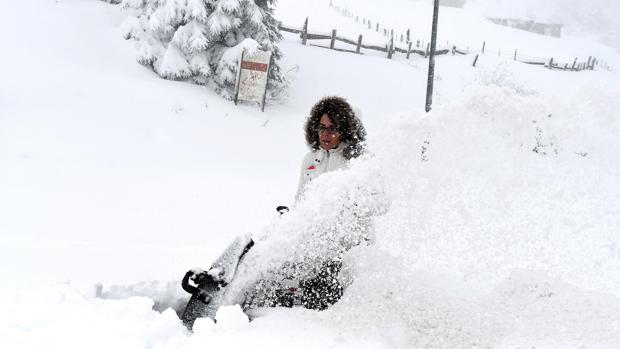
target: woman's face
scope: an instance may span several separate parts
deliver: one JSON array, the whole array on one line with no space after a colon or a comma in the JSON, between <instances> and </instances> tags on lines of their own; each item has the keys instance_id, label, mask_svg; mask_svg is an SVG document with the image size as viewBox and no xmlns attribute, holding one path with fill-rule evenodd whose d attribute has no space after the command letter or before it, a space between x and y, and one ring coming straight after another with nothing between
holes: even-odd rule
<instances>
[{"instance_id":1,"label":"woman's face","mask_svg":"<svg viewBox=\"0 0 620 349\"><path fill-rule=\"evenodd\" d=\"M342 136L340 132L337 128L332 122L327 114L323 114L320 119L320 123L317 129L318 134L321 148L328 150L335 149L341 144Z\"/></svg>"}]
</instances>

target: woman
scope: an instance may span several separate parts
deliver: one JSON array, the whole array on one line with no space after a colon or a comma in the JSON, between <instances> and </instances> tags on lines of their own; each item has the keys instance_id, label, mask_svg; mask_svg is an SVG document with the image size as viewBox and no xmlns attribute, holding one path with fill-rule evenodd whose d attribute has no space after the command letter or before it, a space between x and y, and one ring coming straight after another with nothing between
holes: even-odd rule
<instances>
[{"instance_id":1,"label":"woman","mask_svg":"<svg viewBox=\"0 0 620 349\"><path fill-rule=\"evenodd\" d=\"M347 101L343 97L329 96L323 98L313 106L305 124L305 136L307 144L311 150L303 159L300 178L297 193L295 198L297 202L302 197L306 185L321 174L335 170L346 168L350 160L359 156L365 152L364 144L366 133L362 124Z\"/></svg>"},{"instance_id":2,"label":"woman","mask_svg":"<svg viewBox=\"0 0 620 349\"><path fill-rule=\"evenodd\" d=\"M329 96L323 98L313 106L305 124L305 135L306 141L311 150L304 158L296 198L296 202L302 198L306 185L321 174L335 170L346 168L350 160L364 153L365 130L349 104L343 97ZM316 270L316 276L310 279L302 280L294 287L286 287L274 279L259 280L258 284L247 291L242 307L246 310L269 306L286 306L301 305L307 308L320 310L325 309L340 299L343 291L337 277L341 267L340 260L328 261ZM208 272L188 271L182 281L183 288L193 295L181 317L189 329L197 317L209 317L214 318L219 306L213 299L219 299L218 295L233 279L235 274L227 275L226 270L235 270L245 254L255 245L253 240L240 237L225 250L220 260L216 260ZM229 263L231 255L236 256L233 266ZM198 288L189 284L189 280L194 281ZM277 211L289 210L281 206Z\"/></svg>"}]
</instances>

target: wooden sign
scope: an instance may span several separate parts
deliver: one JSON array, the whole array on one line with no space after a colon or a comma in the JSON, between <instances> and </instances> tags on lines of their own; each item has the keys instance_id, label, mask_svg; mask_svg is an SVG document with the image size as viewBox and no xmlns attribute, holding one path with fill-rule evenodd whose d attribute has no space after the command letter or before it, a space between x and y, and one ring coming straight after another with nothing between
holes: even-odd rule
<instances>
[{"instance_id":1,"label":"wooden sign","mask_svg":"<svg viewBox=\"0 0 620 349\"><path fill-rule=\"evenodd\" d=\"M243 49L238 69L235 90L235 105L240 100L261 103L261 110L264 111L267 84L271 58L271 52L262 51L258 50L251 56Z\"/></svg>"}]
</instances>

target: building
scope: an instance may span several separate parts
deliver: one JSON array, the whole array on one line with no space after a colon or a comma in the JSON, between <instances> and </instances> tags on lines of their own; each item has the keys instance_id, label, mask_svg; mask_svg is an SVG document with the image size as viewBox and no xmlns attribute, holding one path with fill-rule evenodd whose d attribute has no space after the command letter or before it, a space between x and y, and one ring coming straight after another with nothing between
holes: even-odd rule
<instances>
[{"instance_id":1,"label":"building","mask_svg":"<svg viewBox=\"0 0 620 349\"><path fill-rule=\"evenodd\" d=\"M507 18L487 18L493 23L514 28L528 31L544 35L560 38L561 34L562 24L552 24L546 23L536 22L532 20L526 20Z\"/></svg>"},{"instance_id":2,"label":"building","mask_svg":"<svg viewBox=\"0 0 620 349\"><path fill-rule=\"evenodd\" d=\"M443 6L451 7L462 8L464 5L466 1L467 0L440 0L440 5Z\"/></svg>"}]
</instances>

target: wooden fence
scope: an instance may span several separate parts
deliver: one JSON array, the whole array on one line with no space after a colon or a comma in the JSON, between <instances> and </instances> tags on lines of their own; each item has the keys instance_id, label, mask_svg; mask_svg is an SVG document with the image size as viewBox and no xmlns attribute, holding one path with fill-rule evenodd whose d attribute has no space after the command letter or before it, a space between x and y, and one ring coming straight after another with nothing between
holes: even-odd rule
<instances>
[{"instance_id":1,"label":"wooden fence","mask_svg":"<svg viewBox=\"0 0 620 349\"><path fill-rule=\"evenodd\" d=\"M312 33L308 31L308 19L307 17L301 29L289 26L280 23L280 30L293 33L300 34L301 41L302 45L308 45L309 40L330 40L329 46L325 46L314 44L309 44L310 46L321 47L350 53L363 54L360 49L371 50L385 53L387 57L391 59L396 51L405 54L408 60L413 53L427 58L430 53L430 43L423 49L419 48L420 43L419 40L414 48L412 41L407 42L407 48L397 46L394 42L394 38L392 36L388 43L382 46L372 43L363 43L363 36L361 34L355 39L337 35L337 30L333 29L331 33ZM336 47L336 42L341 42L356 47L351 49L339 48ZM451 49L441 49L436 51L436 55L444 55L450 53Z\"/></svg>"},{"instance_id":2,"label":"wooden fence","mask_svg":"<svg viewBox=\"0 0 620 349\"><path fill-rule=\"evenodd\" d=\"M394 52L401 52L407 54L407 60L411 52L428 58L430 43L425 46L424 40L416 40L416 47L411 49L412 36L410 28L403 33L397 33L394 29L386 28L377 21L373 21L353 13L347 9L339 6L330 0L329 6L341 15L351 19L358 23L363 24L367 29L375 31L389 39L390 44L380 47L380 51L387 52L390 45L393 49L392 54L388 53L388 57L391 58ZM510 55L513 60L526 64L543 66L547 68L568 71L573 71L594 70L595 67L599 66L610 71L609 65L590 55L587 60L579 61L577 57L571 62L558 62L554 57L536 57L519 54L516 48L514 52L502 53L501 50L496 50L499 56L506 55ZM488 49L485 50L486 42L482 42L482 49L477 51L470 51L469 48L464 49L451 45L447 41L447 46L452 48L449 50L438 50L436 54L445 54L450 53L463 55L476 54L474 61L474 67L480 54L491 54ZM400 48L394 45L395 38L398 38L401 43L405 43L408 47L407 49ZM307 19L305 26L307 32ZM357 47L355 53L359 53ZM346 38L335 38L337 40ZM348 40L349 43L354 40ZM374 49L378 46L372 46ZM354 52L348 50L343 51ZM343 40L339 41L348 42Z\"/></svg>"},{"instance_id":3,"label":"wooden fence","mask_svg":"<svg viewBox=\"0 0 620 349\"><path fill-rule=\"evenodd\" d=\"M330 33L312 33L308 31L308 19L307 17L302 27L298 28L280 23L279 29L282 31L299 34L302 45L307 45L345 52L349 52L357 54L362 54L361 49L377 51L385 53L387 58L391 59L396 52L398 52L406 55L406 59L410 59L412 53L427 58L430 53L430 43L424 48L420 47L420 40L417 40L415 48L412 41L406 41L406 48L397 46L392 35L387 43L382 46L375 43L363 43L363 36L361 34L355 39L337 35L337 29L333 29ZM552 57L548 58L520 55L516 49L511 53L502 53L499 49L496 54L500 56L509 54L513 60L526 64L543 66L550 69L569 71L574 71L593 70L600 63L597 58L590 56L587 61L578 62L577 56L572 63L560 63ZM473 66L475 67L480 55L491 55L495 52L490 52L486 47L486 42L482 42L481 50L460 49L453 45L451 49L438 49L435 55L446 55L451 53L453 55L476 55L474 59ZM330 40L329 46L307 43L313 40ZM336 42L341 42L353 46L350 48L342 48L336 47ZM406 39L410 39L409 34Z\"/></svg>"},{"instance_id":4,"label":"wooden fence","mask_svg":"<svg viewBox=\"0 0 620 349\"><path fill-rule=\"evenodd\" d=\"M513 52L506 53L502 53L501 50L497 50L497 56L504 56L509 55L512 60L531 65L538 65L550 69L569 71L575 71L592 70L601 63L596 57L589 56L587 60L579 62L576 56L572 62L567 62L561 63L554 58L553 57L549 58L530 56L520 54L516 48ZM474 68L480 55L494 55L496 52L492 52L486 48L486 42L482 42L481 50L475 51L470 51L468 47L466 50L458 49L455 45L453 48L453 53L461 55L476 54L473 64Z\"/></svg>"},{"instance_id":5,"label":"wooden fence","mask_svg":"<svg viewBox=\"0 0 620 349\"><path fill-rule=\"evenodd\" d=\"M414 40L412 36L412 30L408 29L404 32L399 33L393 28L387 27L378 21L365 18L362 16L355 15L346 8L341 7L333 3L333 0L330 0L329 6L331 7L342 16L355 21L356 23L361 24L369 30L374 31L388 39L394 38L395 41L406 44L409 42L416 42L416 47L420 47L423 48L429 45L427 42L425 46L425 39ZM446 47L450 46L448 41Z\"/></svg>"}]
</instances>

